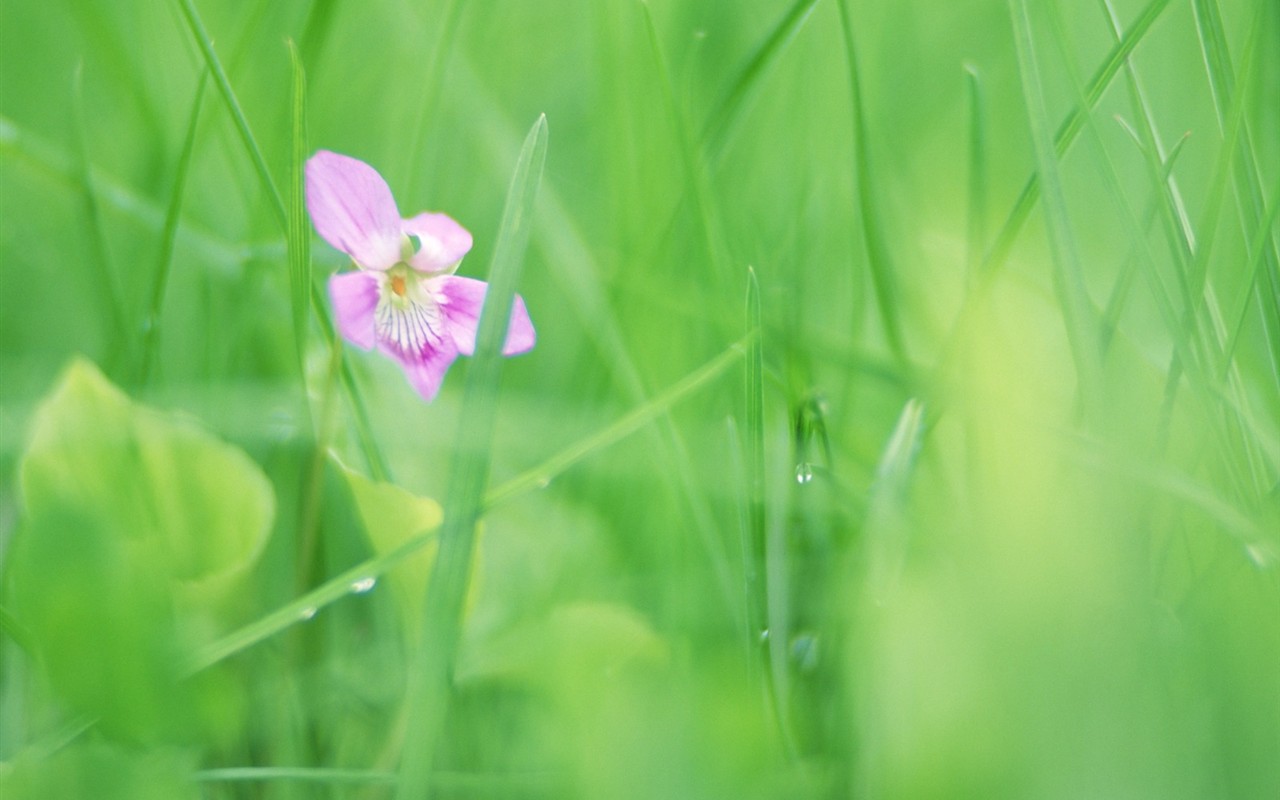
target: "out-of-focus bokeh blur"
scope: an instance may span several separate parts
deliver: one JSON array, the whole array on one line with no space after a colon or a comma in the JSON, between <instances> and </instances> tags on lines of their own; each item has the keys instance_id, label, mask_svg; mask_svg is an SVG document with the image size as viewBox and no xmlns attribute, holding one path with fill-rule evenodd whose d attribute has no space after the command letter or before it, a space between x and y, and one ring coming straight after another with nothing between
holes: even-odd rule
<instances>
[{"instance_id":1,"label":"out-of-focus bokeh blur","mask_svg":"<svg viewBox=\"0 0 1280 800\"><path fill-rule=\"evenodd\" d=\"M1274 0L745 0L717 3L670 0L305 0L4 1L0 11L0 782L5 797L392 798L405 759L430 758L432 796L466 798L1259 798L1280 797L1280 13ZM322 147L364 160L385 176L403 213L446 211L476 238L458 274L486 278L523 136L544 112L550 139L519 288L539 333L534 351L503 362L486 504L444 719L417 720L405 698L437 543L397 551L441 525L470 362L458 360L434 403L424 405L392 361L334 341L321 305L296 336L290 266L301 239L286 228L302 157ZM311 286L352 265L307 228ZM422 724L442 731L432 754L404 750Z\"/></svg>"}]
</instances>

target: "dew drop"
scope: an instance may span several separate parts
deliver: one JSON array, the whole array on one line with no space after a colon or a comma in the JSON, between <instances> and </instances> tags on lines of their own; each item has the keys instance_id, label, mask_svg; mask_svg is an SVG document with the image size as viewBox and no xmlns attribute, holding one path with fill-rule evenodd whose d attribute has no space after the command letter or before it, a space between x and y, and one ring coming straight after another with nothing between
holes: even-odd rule
<instances>
[{"instance_id":1,"label":"dew drop","mask_svg":"<svg viewBox=\"0 0 1280 800\"><path fill-rule=\"evenodd\" d=\"M552 477L548 476L543 476L538 480L536 485L538 489L542 490L547 488L551 485L552 481Z\"/></svg>"},{"instance_id":2,"label":"dew drop","mask_svg":"<svg viewBox=\"0 0 1280 800\"><path fill-rule=\"evenodd\" d=\"M797 483L802 485L810 483L814 477L814 472L811 464L805 462L798 464L795 470L795 479Z\"/></svg>"},{"instance_id":3,"label":"dew drop","mask_svg":"<svg viewBox=\"0 0 1280 800\"><path fill-rule=\"evenodd\" d=\"M314 606L309 606L302 609L299 613L299 617L301 620L308 621L312 619L316 616L317 610Z\"/></svg>"},{"instance_id":4,"label":"dew drop","mask_svg":"<svg viewBox=\"0 0 1280 800\"><path fill-rule=\"evenodd\" d=\"M764 644L768 643L770 636L770 632L768 628L765 628L760 631L758 638L759 643Z\"/></svg>"},{"instance_id":5,"label":"dew drop","mask_svg":"<svg viewBox=\"0 0 1280 800\"><path fill-rule=\"evenodd\" d=\"M362 594L370 591L376 586L377 578L370 576L355 580L351 583L350 588L353 593Z\"/></svg>"}]
</instances>

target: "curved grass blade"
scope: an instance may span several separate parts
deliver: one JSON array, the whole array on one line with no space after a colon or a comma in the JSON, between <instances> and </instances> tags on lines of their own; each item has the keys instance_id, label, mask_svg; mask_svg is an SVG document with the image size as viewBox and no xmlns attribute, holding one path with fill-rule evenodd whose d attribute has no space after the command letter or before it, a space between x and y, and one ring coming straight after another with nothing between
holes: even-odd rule
<instances>
[{"instance_id":1,"label":"curved grass blade","mask_svg":"<svg viewBox=\"0 0 1280 800\"><path fill-rule=\"evenodd\" d=\"M626 437L663 414L680 401L717 378L751 349L752 338L748 337L736 343L714 359L602 430L564 449L539 465L500 485L486 495L484 509L488 510L532 489L547 485L550 481L576 463Z\"/></svg>"},{"instance_id":2,"label":"curved grass blade","mask_svg":"<svg viewBox=\"0 0 1280 800\"><path fill-rule=\"evenodd\" d=\"M873 602L883 604L889 602L896 590L906 557L910 527L905 520L903 508L906 502L909 484L918 458L925 426L924 403L912 397L905 405L876 469L875 481L869 493L866 528L868 576L866 588Z\"/></svg>"},{"instance_id":3,"label":"curved grass blade","mask_svg":"<svg viewBox=\"0 0 1280 800\"><path fill-rule=\"evenodd\" d=\"M1061 307L1076 368L1081 398L1089 415L1100 410L1101 351L1097 312L1086 290L1068 216L1065 198L1060 180L1058 158L1048 119L1027 0L1010 0L1010 9L1023 91L1027 108L1040 182L1043 188L1043 202L1052 254L1055 263L1054 286Z\"/></svg>"},{"instance_id":4,"label":"curved grass blade","mask_svg":"<svg viewBox=\"0 0 1280 800\"><path fill-rule=\"evenodd\" d=\"M192 0L176 0L205 59L206 64L230 112L243 144L271 201L270 205L282 229L287 228L287 214L284 202L271 175L262 151L254 136L224 69L213 48L213 44L195 7Z\"/></svg>"},{"instance_id":5,"label":"curved grass blade","mask_svg":"<svg viewBox=\"0 0 1280 800\"><path fill-rule=\"evenodd\" d=\"M754 650L759 650L759 636L767 628L767 591L764 576L766 552L766 504L763 402L764 393L763 380L762 313L759 286L754 269L749 269L746 299L746 319L749 338L745 363L745 404L748 519L748 546L744 553L744 579L747 602L748 640ZM767 649L759 653L767 659Z\"/></svg>"},{"instance_id":6,"label":"curved grass blade","mask_svg":"<svg viewBox=\"0 0 1280 800\"><path fill-rule=\"evenodd\" d=\"M261 149L256 140L192 0L177 0L185 18L233 118L243 144L267 193L281 229L287 234L289 229L289 215L281 195L270 173ZM355 418L358 439L372 476L377 480L387 480L391 472L373 435L367 412L348 362L343 358L340 365L340 376ZM328 313L323 291L312 282L309 288L310 302L325 340L330 347L337 346L336 333Z\"/></svg>"},{"instance_id":7,"label":"curved grass blade","mask_svg":"<svg viewBox=\"0 0 1280 800\"><path fill-rule=\"evenodd\" d=\"M899 312L902 300L898 296L894 277L897 271L879 199L868 139L868 130L856 46L853 33L854 20L849 10L849 0L839 0L842 33L849 74L850 103L853 116L853 154L857 176L858 210L864 234L873 287L888 344L895 358L904 366L908 364Z\"/></svg>"},{"instance_id":8,"label":"curved grass blade","mask_svg":"<svg viewBox=\"0 0 1280 800\"><path fill-rule=\"evenodd\" d=\"M1151 0L1120 41L1112 50L1087 85L1085 103L1074 107L1060 125L1054 137L1054 147L1059 158L1065 154L1081 130L1087 118L1135 48L1170 4L1171 0ZM1002 267L1012 246L1040 195L1042 178L1037 171L1029 177L984 259L981 273L984 280L990 280Z\"/></svg>"},{"instance_id":9,"label":"curved grass blade","mask_svg":"<svg viewBox=\"0 0 1280 800\"><path fill-rule=\"evenodd\" d=\"M304 195L305 189L304 170L309 151L306 126L306 78L299 50L293 41L288 40L292 72L292 99L291 174L290 178L287 241L291 309L296 353L298 360L299 374L305 376L306 337L308 318L308 298L311 281L311 241Z\"/></svg>"},{"instance_id":10,"label":"curved grass blade","mask_svg":"<svg viewBox=\"0 0 1280 800\"><path fill-rule=\"evenodd\" d=\"M410 187L416 189L423 176L421 165L422 154L426 151L425 143L429 116L436 110L443 81L444 67L453 48L463 5L459 0L445 0L444 9L436 15L440 20L439 32L427 51L431 54L425 71L417 84L422 87L422 93L416 102L417 113L406 153L405 173Z\"/></svg>"},{"instance_id":11,"label":"curved grass blade","mask_svg":"<svg viewBox=\"0 0 1280 800\"><path fill-rule=\"evenodd\" d=\"M208 71L202 71L191 110L185 139L178 162L173 188L167 209L161 235L161 242L147 306L142 320L143 332L138 378L140 384L145 384L148 380L158 341L162 305L171 268L181 213L185 186L194 149L200 113L208 80Z\"/></svg>"},{"instance_id":12,"label":"curved grass blade","mask_svg":"<svg viewBox=\"0 0 1280 800\"><path fill-rule=\"evenodd\" d=\"M88 280L96 282L99 295L105 304L105 319L107 327L107 354L110 361L117 364L129 345L125 339L126 317L120 291L111 259L96 192L93 183L93 175L86 131L86 124L83 107L83 64L76 67L73 77L71 105L74 140L76 147L76 179L89 234L88 239L94 264L90 270L93 274Z\"/></svg>"},{"instance_id":13,"label":"curved grass blade","mask_svg":"<svg viewBox=\"0 0 1280 800\"><path fill-rule=\"evenodd\" d=\"M987 182L985 104L981 77L975 65L965 64L965 77L969 100L970 122L969 136L968 237L967 271L970 286L976 278L981 261L986 233Z\"/></svg>"},{"instance_id":14,"label":"curved grass blade","mask_svg":"<svg viewBox=\"0 0 1280 800\"><path fill-rule=\"evenodd\" d=\"M678 402L711 383L742 357L749 340L742 340L734 344L718 356L610 426L564 449L538 466L495 488L486 495L483 507L487 510L547 483L583 459L621 440L662 415ZM366 560L345 571L283 607L203 648L192 661L189 672L196 672L226 659L271 636L312 617L325 606L352 593L352 584L372 578L379 578L435 539L435 531L424 533L407 541L400 547L382 556Z\"/></svg>"},{"instance_id":15,"label":"curved grass blade","mask_svg":"<svg viewBox=\"0 0 1280 800\"><path fill-rule=\"evenodd\" d=\"M511 182L489 274L490 282L480 319L475 356L467 372L457 441L437 556L425 600L422 644L410 674L407 700L410 722L402 753L397 798L423 798L429 786L436 745L449 702L450 676L461 629L460 614L469 579L476 524L482 509L499 388L501 356L517 281L522 268L547 148L546 116L540 116L524 141Z\"/></svg>"},{"instance_id":16,"label":"curved grass blade","mask_svg":"<svg viewBox=\"0 0 1280 800\"><path fill-rule=\"evenodd\" d=\"M701 148L713 170L719 162L739 123L746 108L763 83L763 78L803 27L819 0L797 0L775 26L770 34L750 58L714 112L710 115L700 138Z\"/></svg>"}]
</instances>

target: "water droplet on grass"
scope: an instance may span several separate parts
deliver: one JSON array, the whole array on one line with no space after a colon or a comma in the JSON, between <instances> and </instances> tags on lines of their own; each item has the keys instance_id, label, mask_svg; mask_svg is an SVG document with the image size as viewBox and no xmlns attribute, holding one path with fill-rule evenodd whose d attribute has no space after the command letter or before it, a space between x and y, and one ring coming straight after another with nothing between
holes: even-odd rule
<instances>
[{"instance_id":1,"label":"water droplet on grass","mask_svg":"<svg viewBox=\"0 0 1280 800\"><path fill-rule=\"evenodd\" d=\"M795 479L797 483L802 485L810 483L814 477L814 473L812 465L805 462L798 464L795 470Z\"/></svg>"},{"instance_id":2,"label":"water droplet on grass","mask_svg":"<svg viewBox=\"0 0 1280 800\"><path fill-rule=\"evenodd\" d=\"M317 612L316 608L312 606L309 606L302 609L299 613L299 618L304 621L308 621L314 618Z\"/></svg>"},{"instance_id":3,"label":"water droplet on grass","mask_svg":"<svg viewBox=\"0 0 1280 800\"><path fill-rule=\"evenodd\" d=\"M370 576L354 580L350 586L352 592L358 594L365 593L373 589L376 586L377 578Z\"/></svg>"}]
</instances>

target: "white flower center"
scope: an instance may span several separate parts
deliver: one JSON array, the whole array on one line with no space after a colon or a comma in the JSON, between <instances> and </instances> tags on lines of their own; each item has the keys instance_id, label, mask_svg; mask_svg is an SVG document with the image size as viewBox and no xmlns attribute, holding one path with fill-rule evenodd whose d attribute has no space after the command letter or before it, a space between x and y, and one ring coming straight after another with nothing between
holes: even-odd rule
<instances>
[{"instance_id":1,"label":"white flower center","mask_svg":"<svg viewBox=\"0 0 1280 800\"><path fill-rule=\"evenodd\" d=\"M399 264L385 272L378 273L379 287L379 300L375 313L376 331L379 339L407 356L422 356L426 350L436 348L444 336L444 322L442 313L425 280L404 264Z\"/></svg>"}]
</instances>

